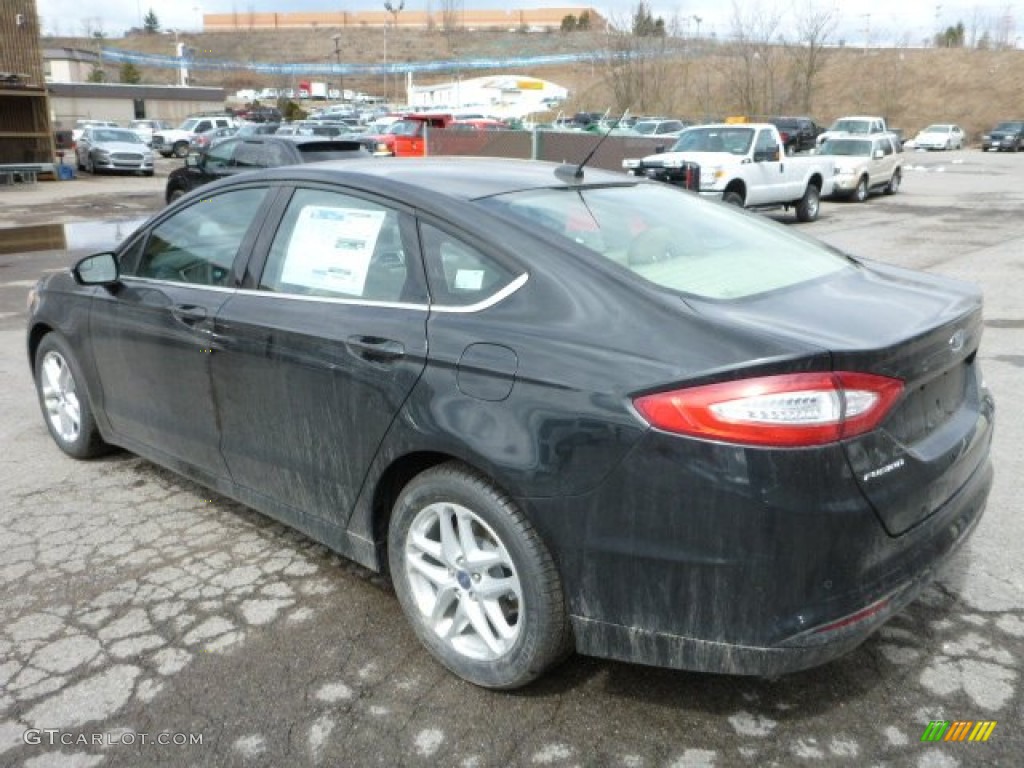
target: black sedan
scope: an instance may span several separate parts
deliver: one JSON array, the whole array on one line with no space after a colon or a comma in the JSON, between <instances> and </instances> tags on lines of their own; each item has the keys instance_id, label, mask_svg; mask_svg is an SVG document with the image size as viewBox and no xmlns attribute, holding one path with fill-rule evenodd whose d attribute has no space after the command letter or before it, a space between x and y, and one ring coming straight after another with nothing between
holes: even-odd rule
<instances>
[{"instance_id":1,"label":"black sedan","mask_svg":"<svg viewBox=\"0 0 1024 768\"><path fill-rule=\"evenodd\" d=\"M169 174L165 189L165 199L169 204L193 189L216 180L244 172L300 163L366 157L370 155L359 141L298 136L282 137L249 134L247 130L243 135L211 142L198 153L186 156L184 165Z\"/></svg>"},{"instance_id":2,"label":"black sedan","mask_svg":"<svg viewBox=\"0 0 1024 768\"><path fill-rule=\"evenodd\" d=\"M46 425L61 450L84 459L118 445L282 520L365 566L390 573L402 607L426 649L456 674L484 687L511 688L528 683L570 652L719 673L772 675L820 664L849 651L910 602L980 521L993 478L990 456L994 406L978 365L983 301L971 285L846 257L763 219L645 179L534 162L445 157L392 163L364 160L281 168L220 181L158 213L112 253L97 254L43 280L31 291L27 349Z\"/></svg>"}]
</instances>

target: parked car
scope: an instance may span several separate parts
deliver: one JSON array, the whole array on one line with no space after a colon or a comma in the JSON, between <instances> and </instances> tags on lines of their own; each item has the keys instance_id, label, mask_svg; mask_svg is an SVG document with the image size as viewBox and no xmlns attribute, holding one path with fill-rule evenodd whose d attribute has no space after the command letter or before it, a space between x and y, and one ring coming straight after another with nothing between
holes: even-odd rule
<instances>
[{"instance_id":1,"label":"parked car","mask_svg":"<svg viewBox=\"0 0 1024 768\"><path fill-rule=\"evenodd\" d=\"M668 667L773 676L845 655L912 601L976 529L991 487L994 405L981 373L982 298L977 288L950 278L847 257L768 220L647 179L532 161L440 157L386 163L370 159L279 168L220 181L158 213L116 248L44 277L29 294L27 349L44 422L59 448L75 458L93 457L115 444L252 506L370 568L389 572L400 605L424 646L446 667L477 685L505 689L527 684L574 649L586 654Z\"/></svg>"},{"instance_id":2,"label":"parked car","mask_svg":"<svg viewBox=\"0 0 1024 768\"><path fill-rule=\"evenodd\" d=\"M118 128L122 127L116 121L95 119L80 119L75 121L75 124L72 130L72 144L77 143L85 129L89 127L101 127Z\"/></svg>"},{"instance_id":3,"label":"parked car","mask_svg":"<svg viewBox=\"0 0 1024 768\"><path fill-rule=\"evenodd\" d=\"M251 122L258 123L279 123L283 120L283 116L280 110L274 106L257 106L235 113L238 118Z\"/></svg>"},{"instance_id":4,"label":"parked car","mask_svg":"<svg viewBox=\"0 0 1024 768\"><path fill-rule=\"evenodd\" d=\"M820 149L822 156L832 156L836 171L832 196L850 198L857 202L864 202L872 191L882 191L886 194L896 194L901 183L904 162L900 144L891 134L881 134L857 138L853 136L828 139Z\"/></svg>"},{"instance_id":5,"label":"parked car","mask_svg":"<svg viewBox=\"0 0 1024 768\"><path fill-rule=\"evenodd\" d=\"M136 132L129 129L91 126L85 128L75 147L77 168L94 174L100 171L120 171L140 173L147 176L154 176L154 154Z\"/></svg>"},{"instance_id":6,"label":"parked car","mask_svg":"<svg viewBox=\"0 0 1024 768\"><path fill-rule=\"evenodd\" d=\"M130 122L129 128L137 133L149 147L152 145L152 136L155 131L169 129L170 125L166 121L151 119L138 119Z\"/></svg>"},{"instance_id":7,"label":"parked car","mask_svg":"<svg viewBox=\"0 0 1024 768\"><path fill-rule=\"evenodd\" d=\"M158 131L154 133L152 143L153 149L165 157L173 155L177 157L184 157L189 153L192 140L197 135L220 127L237 127L240 122L232 113L222 115L208 115L191 117L182 122L178 128Z\"/></svg>"},{"instance_id":8,"label":"parked car","mask_svg":"<svg viewBox=\"0 0 1024 768\"><path fill-rule=\"evenodd\" d=\"M190 151L197 151L207 149L236 134L241 126L235 125L231 125L212 129L195 135L190 142Z\"/></svg>"},{"instance_id":9,"label":"parked car","mask_svg":"<svg viewBox=\"0 0 1024 768\"><path fill-rule=\"evenodd\" d=\"M819 147L828 139L851 135L858 136L867 136L891 132L884 118L879 116L850 116L837 119L826 131L820 132L815 141Z\"/></svg>"},{"instance_id":10,"label":"parked car","mask_svg":"<svg viewBox=\"0 0 1024 768\"><path fill-rule=\"evenodd\" d=\"M1024 120L1002 121L995 128L982 136L982 148L984 152L993 149L999 151L1009 151L1018 152L1024 145Z\"/></svg>"},{"instance_id":11,"label":"parked car","mask_svg":"<svg viewBox=\"0 0 1024 768\"><path fill-rule=\"evenodd\" d=\"M816 148L816 139L825 130L808 117L774 117L767 120L777 127L782 137L787 155Z\"/></svg>"},{"instance_id":12,"label":"parked car","mask_svg":"<svg viewBox=\"0 0 1024 768\"><path fill-rule=\"evenodd\" d=\"M662 120L637 120L629 129L636 134L649 137L677 137L681 131L690 126L690 124L681 120L666 119Z\"/></svg>"},{"instance_id":13,"label":"parked car","mask_svg":"<svg viewBox=\"0 0 1024 768\"><path fill-rule=\"evenodd\" d=\"M965 142L965 133L960 126L953 124L933 124L921 130L906 146L917 149L936 150L945 150L962 149Z\"/></svg>"},{"instance_id":14,"label":"parked car","mask_svg":"<svg viewBox=\"0 0 1024 768\"><path fill-rule=\"evenodd\" d=\"M318 137L286 137L258 135L247 137L233 137L226 139L204 151L187 156L184 165L169 174L165 190L165 200L170 203L198 187L224 177L260 169L292 164L367 157L368 153L358 141L325 140Z\"/></svg>"}]
</instances>

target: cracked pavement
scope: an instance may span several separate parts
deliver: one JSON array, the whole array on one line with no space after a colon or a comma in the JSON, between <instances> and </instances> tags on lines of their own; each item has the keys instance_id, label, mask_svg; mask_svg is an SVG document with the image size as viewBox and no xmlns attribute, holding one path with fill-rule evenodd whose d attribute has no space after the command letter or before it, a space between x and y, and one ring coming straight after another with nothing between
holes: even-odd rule
<instances>
[{"instance_id":1,"label":"cracked pavement","mask_svg":"<svg viewBox=\"0 0 1024 768\"><path fill-rule=\"evenodd\" d=\"M125 452L87 463L66 458L50 441L35 400L24 350L24 292L36 276L70 261L64 253L0 256L0 692L0 766L434 766L800 766L1018 766L1024 749L1021 666L1024 650L1024 532L1018 497L1024 469L1024 406L1014 397L1021 384L1024 306L1017 293L1024 242L1024 166L1018 156L966 153L907 154L908 170L901 194L860 204L826 203L821 220L799 229L863 256L981 282L986 294L986 326L981 362L997 401L996 482L986 515L970 543L923 596L851 655L824 667L774 680L698 675L574 657L533 686L513 694L490 693L457 680L433 662L415 640L386 581L268 518ZM920 742L930 720L998 721L987 744ZM201 745L119 743L126 735L202 734ZM72 743L25 743L25 731L55 728ZM10 193L1 191L0 226L12 226ZM93 734L105 734L109 743L91 744Z\"/></svg>"}]
</instances>

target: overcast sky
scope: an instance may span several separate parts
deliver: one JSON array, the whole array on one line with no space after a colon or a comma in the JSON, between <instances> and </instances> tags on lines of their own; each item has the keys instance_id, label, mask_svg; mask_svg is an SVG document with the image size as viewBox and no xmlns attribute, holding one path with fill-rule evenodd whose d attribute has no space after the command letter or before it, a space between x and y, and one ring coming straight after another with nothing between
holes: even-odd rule
<instances>
[{"instance_id":1,"label":"overcast sky","mask_svg":"<svg viewBox=\"0 0 1024 768\"><path fill-rule=\"evenodd\" d=\"M973 27L994 29L1009 16L1013 31L1008 35L1009 41L1018 41L1018 36L1024 36L1024 8L1018 0L978 0L974 2L933 2L921 0L859 0L855 2L832 0L741 0L742 14L778 12L781 20L777 34L792 38L795 15L806 14L808 3L816 12L833 6L838 20L833 42L843 41L854 46L903 44L918 45L938 31L962 21L969 33ZM37 0L38 11L46 34L81 35L84 29L101 29L109 36L119 36L128 28L142 25L142 18L152 7L163 29L199 30L203 13L223 13L255 11L382 10L382 0L202 0ZM696 16L700 18L700 36L729 37L733 24L733 3L728 0L692 0L681 2L650 0L652 12L670 22L674 17L683 33L694 34L697 30ZM591 4L541 0L511 4L506 0L463 0L466 8L593 7L612 20L627 20L636 5L636 0L600 0ZM406 9L427 10L429 0L405 0ZM432 9L439 10L442 0L433 0Z\"/></svg>"}]
</instances>

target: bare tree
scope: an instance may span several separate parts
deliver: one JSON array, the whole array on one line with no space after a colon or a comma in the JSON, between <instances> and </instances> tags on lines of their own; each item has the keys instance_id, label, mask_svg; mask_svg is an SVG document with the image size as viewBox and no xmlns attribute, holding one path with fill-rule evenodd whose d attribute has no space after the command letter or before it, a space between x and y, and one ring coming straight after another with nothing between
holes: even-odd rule
<instances>
[{"instance_id":1,"label":"bare tree","mask_svg":"<svg viewBox=\"0 0 1024 768\"><path fill-rule=\"evenodd\" d=\"M604 78L614 101L612 109L620 113L628 109L635 114L670 113L674 110L677 90L687 82L688 65L681 55L680 39L676 36L677 25L673 23L667 25L659 18L661 33L652 33L645 28L637 30L635 23L612 20L607 36L608 45L605 54ZM636 7L646 10L646 6L642 3ZM638 11L631 14L634 22Z\"/></svg>"},{"instance_id":2,"label":"bare tree","mask_svg":"<svg viewBox=\"0 0 1024 768\"><path fill-rule=\"evenodd\" d=\"M780 102L785 101L786 95L778 93L783 84L780 76L781 60L780 47L776 39L782 14L776 9L763 7L760 2L742 4L737 0L733 0L731 24L731 69L728 79L732 92L734 108L746 115L763 115L778 111Z\"/></svg>"},{"instance_id":3,"label":"bare tree","mask_svg":"<svg viewBox=\"0 0 1024 768\"><path fill-rule=\"evenodd\" d=\"M825 63L828 42L835 32L838 21L838 7L821 7L813 0L806 0L804 7L797 12L795 25L796 41L789 49L796 88L796 101L799 111L807 114L812 110L812 106L816 81Z\"/></svg>"}]
</instances>

